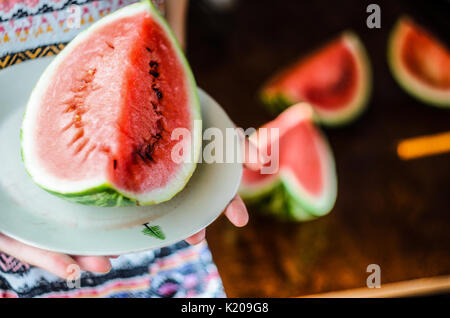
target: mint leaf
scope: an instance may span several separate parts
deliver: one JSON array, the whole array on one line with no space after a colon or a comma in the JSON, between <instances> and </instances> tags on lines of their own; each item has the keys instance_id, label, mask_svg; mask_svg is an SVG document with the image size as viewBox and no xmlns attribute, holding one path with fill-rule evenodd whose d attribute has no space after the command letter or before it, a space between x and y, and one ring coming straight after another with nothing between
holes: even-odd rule
<instances>
[{"instance_id":1,"label":"mint leaf","mask_svg":"<svg viewBox=\"0 0 450 318\"><path fill-rule=\"evenodd\" d=\"M166 237L162 230L160 226L157 225L153 226L149 226L148 223L143 225L145 227L142 231L143 234L149 236L157 238L161 240L165 240Z\"/></svg>"}]
</instances>

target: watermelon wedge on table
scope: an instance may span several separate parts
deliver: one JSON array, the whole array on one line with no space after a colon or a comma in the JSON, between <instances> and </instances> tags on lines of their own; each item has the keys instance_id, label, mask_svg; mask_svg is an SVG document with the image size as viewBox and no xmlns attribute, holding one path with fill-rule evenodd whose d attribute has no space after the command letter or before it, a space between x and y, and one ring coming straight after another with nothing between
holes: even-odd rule
<instances>
[{"instance_id":1,"label":"watermelon wedge on table","mask_svg":"<svg viewBox=\"0 0 450 318\"><path fill-rule=\"evenodd\" d=\"M337 180L333 155L325 137L311 120L312 109L306 104L300 104L289 108L272 121L260 128L279 128L279 139L270 140L268 154L272 151L274 143L278 143L279 153L278 159L280 168L272 174L263 174L259 171L253 171L245 168L239 192L246 202L259 207L259 209L284 219L303 221L311 220L329 213L333 207L337 196ZM249 138L260 147L266 143L258 140L258 131Z\"/></svg>"},{"instance_id":2,"label":"watermelon wedge on table","mask_svg":"<svg viewBox=\"0 0 450 318\"><path fill-rule=\"evenodd\" d=\"M371 68L363 44L353 32L346 32L323 47L308 55L301 57L297 62L278 73L265 84L261 91L261 100L270 110L277 113L298 102L308 102L314 109L316 120L325 125L333 126L345 124L357 118L364 110L368 102L371 91Z\"/></svg>"},{"instance_id":3,"label":"watermelon wedge on table","mask_svg":"<svg viewBox=\"0 0 450 318\"><path fill-rule=\"evenodd\" d=\"M44 72L30 96L22 126L22 156L26 169L35 182L47 191L71 201L84 204L102 206L149 205L167 201L182 190L194 172L201 145L201 118L196 85L189 66L175 38L164 20L149 1L142 1L119 10L105 17L77 36L54 60ZM170 139L172 132L179 127L190 132L191 137L181 141L186 150L183 155L192 159L179 162L172 160L171 150L179 141Z\"/></svg>"},{"instance_id":4,"label":"watermelon wedge on table","mask_svg":"<svg viewBox=\"0 0 450 318\"><path fill-rule=\"evenodd\" d=\"M410 17L401 17L396 25L389 40L388 59L390 67L395 78L402 87L413 96L423 101L428 104L443 107L450 107L450 50L440 41L426 30L417 24Z\"/></svg>"}]
</instances>

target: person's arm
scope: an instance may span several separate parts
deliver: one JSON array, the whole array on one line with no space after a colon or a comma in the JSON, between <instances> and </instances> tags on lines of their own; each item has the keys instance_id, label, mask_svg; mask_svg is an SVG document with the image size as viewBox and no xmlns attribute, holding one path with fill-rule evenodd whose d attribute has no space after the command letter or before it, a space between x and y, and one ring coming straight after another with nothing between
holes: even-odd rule
<instances>
[{"instance_id":1,"label":"person's arm","mask_svg":"<svg viewBox=\"0 0 450 318\"><path fill-rule=\"evenodd\" d=\"M186 22L187 12L189 0L166 0L166 14L167 20L182 48L184 51L186 48Z\"/></svg>"}]
</instances>

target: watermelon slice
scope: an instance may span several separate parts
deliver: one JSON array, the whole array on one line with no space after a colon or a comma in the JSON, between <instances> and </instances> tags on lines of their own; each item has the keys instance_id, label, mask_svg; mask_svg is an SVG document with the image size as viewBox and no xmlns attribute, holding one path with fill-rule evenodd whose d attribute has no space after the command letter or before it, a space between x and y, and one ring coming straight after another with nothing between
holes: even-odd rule
<instances>
[{"instance_id":1,"label":"watermelon slice","mask_svg":"<svg viewBox=\"0 0 450 318\"><path fill-rule=\"evenodd\" d=\"M336 39L317 51L301 59L293 65L282 71L269 80L261 92L261 99L271 110L277 113L294 104L303 101L307 102L313 107L317 120L325 125L339 125L347 123L356 118L364 109L369 99L371 88L371 68L364 47L356 35L350 32L345 32Z\"/></svg>"},{"instance_id":2,"label":"watermelon slice","mask_svg":"<svg viewBox=\"0 0 450 318\"><path fill-rule=\"evenodd\" d=\"M54 60L44 72L30 96L22 127L22 156L26 169L35 182L47 191L74 202L90 205L105 206L150 205L166 201L182 190L194 172L201 145L201 118L196 85L189 66L170 29L149 0L125 7L100 20L75 38ZM193 159L180 162L171 158L172 147L181 142L170 138L175 128L182 128L191 133L191 138L182 139L184 155Z\"/></svg>"},{"instance_id":3,"label":"watermelon slice","mask_svg":"<svg viewBox=\"0 0 450 318\"><path fill-rule=\"evenodd\" d=\"M257 171L246 169L244 171L239 193L247 203L258 205L263 210L283 218L301 221L310 220L329 213L335 203L337 192L337 181L333 154L324 136L311 120L312 111L309 105L303 103L289 108L272 121L261 128L279 128L279 139L270 141L271 146L278 141L279 151L279 170L273 174L262 174ZM257 142L257 135L251 135L250 140Z\"/></svg>"},{"instance_id":4,"label":"watermelon slice","mask_svg":"<svg viewBox=\"0 0 450 318\"><path fill-rule=\"evenodd\" d=\"M389 40L388 59L393 75L401 86L413 96L431 105L446 107L450 107L450 50L440 41L421 27L408 17L401 17L394 29Z\"/></svg>"}]
</instances>

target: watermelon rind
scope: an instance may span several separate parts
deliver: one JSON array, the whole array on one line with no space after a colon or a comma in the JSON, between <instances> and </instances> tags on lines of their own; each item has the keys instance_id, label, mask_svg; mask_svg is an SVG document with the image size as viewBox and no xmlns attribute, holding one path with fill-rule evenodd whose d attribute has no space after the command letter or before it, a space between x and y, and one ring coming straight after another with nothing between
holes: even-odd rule
<instances>
[{"instance_id":1,"label":"watermelon rind","mask_svg":"<svg viewBox=\"0 0 450 318\"><path fill-rule=\"evenodd\" d=\"M309 194L296 179L293 173L287 167L281 167L278 172L269 178L264 179L262 182L249 185L242 182L239 191L240 196L251 206L255 206L259 210L273 215L281 219L300 221L309 221L328 214L334 206L337 196L337 178L334 157L330 146L327 141L326 137L319 130L318 145L319 156L324 168L323 172L325 175L324 179L323 190L318 197Z\"/></svg>"},{"instance_id":2,"label":"watermelon rind","mask_svg":"<svg viewBox=\"0 0 450 318\"><path fill-rule=\"evenodd\" d=\"M294 221L303 222L316 219L317 217L305 211L295 198L290 195L283 183L278 183L277 187L273 188L271 192L264 195L256 200L250 201L252 200L245 199L246 203L251 207L257 209L263 213L273 216L281 220L288 221Z\"/></svg>"},{"instance_id":3,"label":"watermelon rind","mask_svg":"<svg viewBox=\"0 0 450 318\"><path fill-rule=\"evenodd\" d=\"M309 196L303 191L298 191L297 186L292 186L289 181L287 182L281 178L276 178L276 181L272 183L270 188L260 189L254 188L250 191L241 185L239 192L240 195L247 204L265 213L276 217L283 220L304 222L316 219L329 213L332 209L336 200L337 193L336 180L326 195L322 195L319 199Z\"/></svg>"},{"instance_id":4,"label":"watermelon rind","mask_svg":"<svg viewBox=\"0 0 450 318\"><path fill-rule=\"evenodd\" d=\"M126 197L115 190L108 186L104 185L81 193L75 194L62 194L55 192L47 190L50 193L67 201L74 203L85 205L103 207L120 207L135 206L139 203L136 200L132 200Z\"/></svg>"},{"instance_id":5,"label":"watermelon rind","mask_svg":"<svg viewBox=\"0 0 450 318\"><path fill-rule=\"evenodd\" d=\"M145 0L129 5L112 13L98 21L75 37L55 58L44 72L32 92L24 116L21 132L21 152L26 171L36 184L48 192L73 203L103 207L121 207L141 205L151 205L161 203L171 199L184 188L194 172L200 155L202 140L201 109L195 80L188 62L173 32L150 0ZM35 168L36 164L28 150L31 146L29 138L24 138L24 135L30 135L33 130L33 120L37 108L29 105L40 99L45 88L46 82L52 77L61 61L82 41L98 28L119 18L133 15L147 10L165 31L173 46L188 78L189 86L189 93L192 121L192 136L193 148L192 162L188 164L184 163L173 182L162 189L148 193L138 194L119 190L102 178L91 180L85 180L77 182L62 182L49 175L42 174Z\"/></svg>"},{"instance_id":6,"label":"watermelon rind","mask_svg":"<svg viewBox=\"0 0 450 318\"><path fill-rule=\"evenodd\" d=\"M404 35L404 25L410 23L411 19L407 16L401 16L393 28L389 37L388 43L387 60L393 76L401 87L412 96L429 105L444 108L450 108L450 92L448 89L447 91L427 85L417 79L408 72L402 64L399 54L399 44Z\"/></svg>"},{"instance_id":7,"label":"watermelon rind","mask_svg":"<svg viewBox=\"0 0 450 318\"><path fill-rule=\"evenodd\" d=\"M342 106L342 109L337 111L335 110L326 112L322 109L318 110L312 105L315 112L314 120L318 123L330 127L346 125L358 118L366 110L372 91L372 73L370 60L363 44L357 35L351 31L344 31L341 36L343 39L352 50L361 78L358 82L359 87L357 88L356 95L348 105ZM275 94L267 93L265 85L260 94L260 100L272 114L278 114L295 103L302 102L302 100L294 100L289 96L280 91ZM305 56L304 59L321 50L319 49Z\"/></svg>"}]
</instances>

